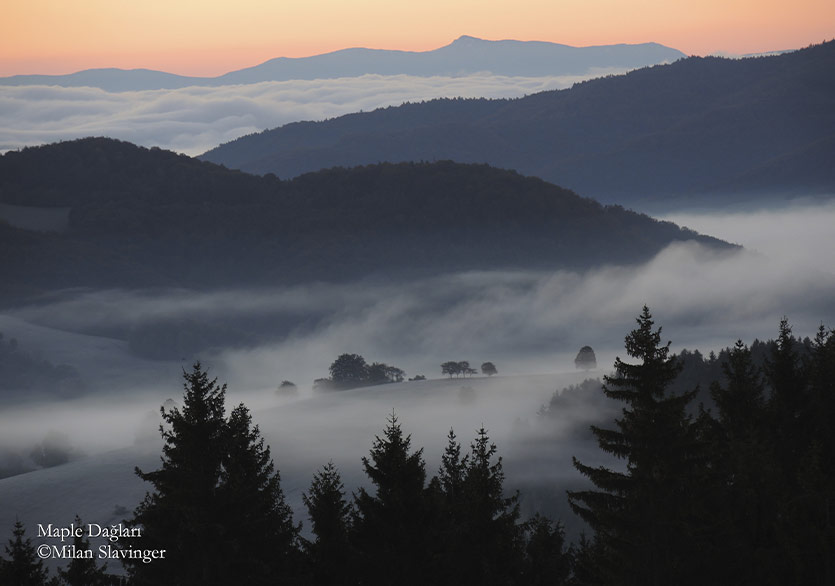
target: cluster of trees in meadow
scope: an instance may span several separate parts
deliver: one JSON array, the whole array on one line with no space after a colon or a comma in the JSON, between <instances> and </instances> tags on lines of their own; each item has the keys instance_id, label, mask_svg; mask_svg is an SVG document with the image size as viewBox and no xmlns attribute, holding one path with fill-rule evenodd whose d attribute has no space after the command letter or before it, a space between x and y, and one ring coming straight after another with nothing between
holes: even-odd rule
<instances>
[{"instance_id":1,"label":"cluster of trees in meadow","mask_svg":"<svg viewBox=\"0 0 835 586\"><path fill-rule=\"evenodd\" d=\"M367 363L362 355L350 353L343 353L332 362L329 368L330 377L317 379L314 382L314 390L345 390L358 387L400 382L404 381L405 373L402 369L379 362Z\"/></svg>"},{"instance_id":2,"label":"cluster of trees in meadow","mask_svg":"<svg viewBox=\"0 0 835 586\"><path fill-rule=\"evenodd\" d=\"M450 377L457 376L472 376L478 373L476 369L471 367L469 361L448 361L441 364L441 373ZM496 366L490 361L481 364L481 373L489 377L498 373Z\"/></svg>"},{"instance_id":3,"label":"cluster of trees in meadow","mask_svg":"<svg viewBox=\"0 0 835 586\"><path fill-rule=\"evenodd\" d=\"M808 344L796 339L785 319L760 366L742 341L723 354L722 375L709 386L713 408L692 407L700 389L674 390L684 362L669 351L646 306L625 341L631 363L617 358L613 373L603 377L603 397L616 406L614 420L591 426L600 449L623 463L611 468L574 459L574 467L589 480L587 487L567 492L569 505L587 524L588 531L575 544L566 543L561 523L537 514L522 520L518 494L506 494L502 461L484 428L465 449L451 429L438 473L429 478L421 449L415 449L393 413L361 464L371 484L349 494L332 462L317 471L304 497L313 535L304 538L286 503L269 449L242 403L225 416L225 391L197 365L186 375L184 406L162 410L164 447L161 469L136 473L154 486L127 523L142 528L142 547L169 551L163 561L125 560L130 584L269 584L569 584L574 585L831 584L835 544L832 517L835 482L835 333L822 327ZM0 563L0 578L10 575L21 542L22 526L6 550L12 559ZM589 382L567 391L568 399L595 385Z\"/></svg>"}]
</instances>

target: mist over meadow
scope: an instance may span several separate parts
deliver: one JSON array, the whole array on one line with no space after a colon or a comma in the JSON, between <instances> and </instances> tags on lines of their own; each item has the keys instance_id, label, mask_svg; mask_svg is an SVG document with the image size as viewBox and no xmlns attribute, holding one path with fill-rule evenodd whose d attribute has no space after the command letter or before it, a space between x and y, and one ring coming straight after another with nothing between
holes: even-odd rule
<instances>
[{"instance_id":1,"label":"mist over meadow","mask_svg":"<svg viewBox=\"0 0 835 586\"><path fill-rule=\"evenodd\" d=\"M79 396L41 404L31 392L1 414L4 445L31 445L53 429L65 433L81 452L90 453L131 445L139 438L155 435L158 408L167 398L180 399L180 372L198 358L229 388L229 404L245 401L255 412L290 413L307 405L324 419L291 416L296 432L261 425L267 437L282 436L275 447L285 458L304 448L327 460L327 450L352 444L354 456L364 451L391 408L397 407L412 430L433 429L420 440L441 442L438 429L453 426L468 434L479 422L496 431L499 446L508 442L515 418L532 418L554 390L585 378L572 364L579 347L591 344L597 355L599 375L609 371L616 355L624 356L622 341L643 304L649 305L674 350L697 349L706 354L742 341L774 338L780 318L787 317L799 336L812 335L819 324L831 325L835 316L835 271L828 257L813 251L833 249L832 231L809 229L835 221L835 208L830 205L775 210L748 215L688 215L679 218L703 230L739 227L739 242L759 250L715 251L690 242L670 245L649 262L638 266L607 266L581 271L466 272L405 282L385 282L379 278L344 284L313 283L282 288L201 292L182 290L74 290L53 296L51 301L17 307L0 316L0 332L54 363L67 363L78 370L86 386ZM378 386L355 398L355 392L313 393L313 379L328 376L328 366L341 353L354 353L404 369L407 377L441 378L440 364L448 360L468 360L474 367L487 360L496 363L500 378L444 380L454 401L461 386L490 383L496 398L447 412L466 417L459 426L453 418L437 419L445 411L434 392L423 395L420 382ZM275 331L253 343L211 346L193 355L146 360L117 335L148 323L220 321L275 324ZM276 388L285 379L298 387L296 395L281 395ZM294 433L316 429L315 438L293 442ZM364 431L347 442L343 433L355 425ZM527 399L505 404L506 390ZM777 228L803 237L770 236ZM538 376L536 384L516 376Z\"/></svg>"}]
</instances>

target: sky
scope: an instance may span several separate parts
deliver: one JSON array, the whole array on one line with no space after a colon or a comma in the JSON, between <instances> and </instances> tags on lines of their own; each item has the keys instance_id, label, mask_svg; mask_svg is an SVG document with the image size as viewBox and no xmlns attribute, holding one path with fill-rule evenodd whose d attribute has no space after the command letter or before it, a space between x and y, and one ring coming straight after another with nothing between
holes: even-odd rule
<instances>
[{"instance_id":1,"label":"sky","mask_svg":"<svg viewBox=\"0 0 835 586\"><path fill-rule=\"evenodd\" d=\"M419 51L435 49L464 34L492 40L509 39L547 41L579 46L620 43L657 42L696 56L715 53L744 54L797 48L835 38L835 3L830 0L684 0L466 0L250 0L225 1L205 0L146 0L137 3L124 0L3 0L3 17L0 21L0 76L23 74L63 74L90 68L108 67L156 69L184 75L213 76L282 56L303 57L354 46Z\"/></svg>"}]
</instances>

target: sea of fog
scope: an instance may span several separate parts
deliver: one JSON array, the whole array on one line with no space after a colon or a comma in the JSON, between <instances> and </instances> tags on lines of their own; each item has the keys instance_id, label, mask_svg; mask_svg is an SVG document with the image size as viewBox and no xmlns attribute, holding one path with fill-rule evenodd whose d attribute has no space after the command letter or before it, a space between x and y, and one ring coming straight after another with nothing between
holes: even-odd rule
<instances>
[{"instance_id":1,"label":"sea of fog","mask_svg":"<svg viewBox=\"0 0 835 586\"><path fill-rule=\"evenodd\" d=\"M211 321L215 316L270 319L276 315L316 316L306 327L290 328L264 344L208 350L198 357L228 388L227 407L245 401L271 447L289 499L301 516L301 496L315 471L331 459L339 466L350 492L365 481L359 462L394 411L416 447L424 447L430 476L435 473L448 429L453 428L466 446L483 424L505 458L509 487L521 487L539 503L545 493L564 503L564 488L579 481L569 462L573 454L590 463L600 457L589 437L559 440L564 429L595 414L569 411L543 424L536 412L556 390L608 372L616 355L624 358L623 339L646 303L674 349L699 349L706 353L735 343L775 337L780 319L787 316L797 335L813 336L818 325L835 326L834 206L825 204L736 214L677 214L669 219L747 246L745 250L717 253L694 243L673 244L642 265L600 267L579 272L470 272L398 283L378 279L349 284L313 284L263 290L233 289L215 292L106 290L69 292L49 302L20 307L0 314L0 332L51 361L74 365L89 387L85 395L62 401L6 401L0 415L0 448L24 453L50 434L60 435L73 450L73 462L0 480L0 533L18 517L26 523L69 522L75 513L102 523L116 522L134 508L147 488L132 473L134 465L153 469L159 462L159 406L168 399L182 400L182 370L190 368L191 357L154 362L137 357L125 341L94 333L123 330L150 320L185 318ZM402 368L410 378L420 373L430 379L336 393L313 392L313 379L327 376L329 363L345 351ZM443 378L439 364L448 360L468 360L475 368L488 359L499 369L497 377ZM573 359L584 344L594 347L600 367L590 373L575 370ZM282 379L297 383L297 394L279 393L277 388Z\"/></svg>"},{"instance_id":2,"label":"sea of fog","mask_svg":"<svg viewBox=\"0 0 835 586\"><path fill-rule=\"evenodd\" d=\"M577 76L520 77L498 76L487 73L453 77L440 76L424 77L405 75L388 76L372 74L347 78L274 82L214 87L194 86L180 89L113 92L87 87L31 86L0 86L0 153L18 148L89 136L106 136L148 147L157 146L194 156L239 137L300 120L322 120L354 112L444 97L514 98L547 90L567 88L579 81L608 74L624 73L626 69L604 69Z\"/></svg>"}]
</instances>

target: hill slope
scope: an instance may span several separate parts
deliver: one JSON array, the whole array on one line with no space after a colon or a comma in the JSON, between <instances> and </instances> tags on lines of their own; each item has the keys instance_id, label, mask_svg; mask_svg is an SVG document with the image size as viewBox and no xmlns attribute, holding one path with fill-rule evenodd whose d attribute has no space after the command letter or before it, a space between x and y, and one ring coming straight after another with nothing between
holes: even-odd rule
<instances>
[{"instance_id":1,"label":"hill slope","mask_svg":"<svg viewBox=\"0 0 835 586\"><path fill-rule=\"evenodd\" d=\"M545 92L514 100L440 100L350 115L318 123L297 123L238 139L203 154L202 159L257 173L273 172L283 177L337 165L355 165L386 161L453 159L462 162L482 162L535 175L604 201L627 203L657 199L675 199L709 192L714 202L723 201L728 191L809 192L835 192L835 181L830 166L797 164L798 153L811 160L835 160L835 41L791 53L739 60L694 57L663 65L581 83L568 90ZM775 181L764 181L760 169Z\"/></svg>"},{"instance_id":2,"label":"hill slope","mask_svg":"<svg viewBox=\"0 0 835 586\"><path fill-rule=\"evenodd\" d=\"M112 91L171 89L193 86L216 86L274 81L322 79L362 76L366 74L432 76L456 76L487 72L497 75L520 76L534 76L579 75L606 69L631 69L658 63L671 62L686 56L679 51L654 43L575 47L555 43L511 40L491 41L462 36L451 44L431 51L418 52L354 48L303 58L275 58L256 66L234 71L215 77L190 77L149 70L91 69L67 75L22 75L0 78L0 85L56 85L68 87L90 86Z\"/></svg>"},{"instance_id":3,"label":"hill slope","mask_svg":"<svg viewBox=\"0 0 835 586\"><path fill-rule=\"evenodd\" d=\"M117 287L177 286L202 287L353 279L373 274L440 273L453 270L582 267L605 263L629 263L647 259L674 240L697 239L720 247L727 244L618 207L607 207L544 181L485 166L450 163L388 164L352 169L331 169L283 182L272 176L257 177L158 149L149 150L109 139L86 139L7 153L0 160L0 203L12 206L69 208L67 230L62 233L35 232L0 223L0 266L4 275L3 294L10 295L74 286Z\"/></svg>"}]
</instances>

